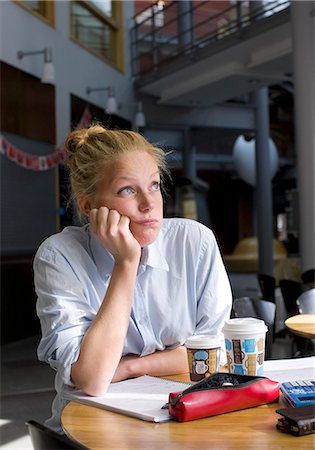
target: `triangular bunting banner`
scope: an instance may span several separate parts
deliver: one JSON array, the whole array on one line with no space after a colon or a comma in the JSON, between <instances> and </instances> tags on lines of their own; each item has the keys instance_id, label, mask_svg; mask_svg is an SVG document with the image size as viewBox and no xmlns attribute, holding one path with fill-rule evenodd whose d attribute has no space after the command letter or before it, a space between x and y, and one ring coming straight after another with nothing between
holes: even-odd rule
<instances>
[{"instance_id":1,"label":"triangular bunting banner","mask_svg":"<svg viewBox=\"0 0 315 450\"><path fill-rule=\"evenodd\" d=\"M52 154L39 156L32 154L27 153L17 148L4 137L0 135L0 155L6 156L9 160L24 168L36 171L40 171L51 170L64 161L66 158L65 149L58 149L54 152ZM91 121L92 115L87 106L83 113L78 125L75 129L81 129L87 127Z\"/></svg>"}]
</instances>

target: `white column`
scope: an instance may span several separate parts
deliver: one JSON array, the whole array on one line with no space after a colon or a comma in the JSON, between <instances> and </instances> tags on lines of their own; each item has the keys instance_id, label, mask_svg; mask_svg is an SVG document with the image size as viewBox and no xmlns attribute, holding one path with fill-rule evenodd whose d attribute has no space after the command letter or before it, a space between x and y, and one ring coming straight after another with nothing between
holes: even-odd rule
<instances>
[{"instance_id":1,"label":"white column","mask_svg":"<svg viewBox=\"0 0 315 450\"><path fill-rule=\"evenodd\" d=\"M314 61L315 57L315 36L314 27L315 5L313 1L292 1L292 12L293 59L294 85L295 134L295 142L297 158L297 187L299 195L299 235L301 262L301 272L315 267L315 65Z\"/></svg>"}]
</instances>

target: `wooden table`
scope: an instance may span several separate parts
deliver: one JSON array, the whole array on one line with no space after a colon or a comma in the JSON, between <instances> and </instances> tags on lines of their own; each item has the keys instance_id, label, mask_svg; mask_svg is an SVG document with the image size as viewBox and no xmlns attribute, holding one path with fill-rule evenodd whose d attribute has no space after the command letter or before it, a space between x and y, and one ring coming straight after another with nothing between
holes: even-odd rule
<instances>
[{"instance_id":1,"label":"wooden table","mask_svg":"<svg viewBox=\"0 0 315 450\"><path fill-rule=\"evenodd\" d=\"M298 314L287 319L285 322L286 327L291 331L296 334L305 338L315 339L315 314Z\"/></svg>"},{"instance_id":2,"label":"wooden table","mask_svg":"<svg viewBox=\"0 0 315 450\"><path fill-rule=\"evenodd\" d=\"M180 450L233 449L246 450L250 449L287 450L293 449L308 450L315 448L315 434L297 437L278 431L275 426L279 417L275 410L286 405L276 403L183 423L172 421L164 423L153 423L73 402L70 402L64 409L62 415L62 425L65 432L70 438L84 445L90 449L131 450ZM170 378L188 381L188 373Z\"/></svg>"}]
</instances>

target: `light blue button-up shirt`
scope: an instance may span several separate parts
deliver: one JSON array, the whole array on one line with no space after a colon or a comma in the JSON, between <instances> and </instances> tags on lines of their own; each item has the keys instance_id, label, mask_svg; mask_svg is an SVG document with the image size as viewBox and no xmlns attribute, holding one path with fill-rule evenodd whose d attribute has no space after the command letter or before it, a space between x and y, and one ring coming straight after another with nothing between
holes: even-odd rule
<instances>
[{"instance_id":1,"label":"light blue button-up shirt","mask_svg":"<svg viewBox=\"0 0 315 450\"><path fill-rule=\"evenodd\" d=\"M170 349L184 344L186 339L193 334L217 334L221 336L222 348L222 363L225 357L224 342L221 330L224 322L230 315L232 297L230 285L217 243L211 230L198 222L185 219L165 219L156 241L143 249L137 275L131 315L122 355L130 354L147 355L159 350ZM47 424L57 430L60 425L60 413L66 403L62 396L63 385L71 384L70 367L78 358L82 339L94 319L103 300L110 278L114 262L113 257L102 246L96 236L92 234L88 225L81 227L67 227L62 232L52 236L42 243L37 252L34 260L35 286L38 298L37 303L37 312L41 322L42 338L38 348L38 358L47 362L57 371L55 385L57 396L53 404L53 416Z\"/></svg>"}]
</instances>

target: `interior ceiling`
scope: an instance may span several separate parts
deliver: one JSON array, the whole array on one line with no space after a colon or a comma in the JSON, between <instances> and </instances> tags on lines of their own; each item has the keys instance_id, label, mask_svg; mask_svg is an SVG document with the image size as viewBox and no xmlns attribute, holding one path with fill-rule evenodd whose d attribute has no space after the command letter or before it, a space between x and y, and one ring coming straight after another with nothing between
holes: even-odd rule
<instances>
[{"instance_id":1,"label":"interior ceiling","mask_svg":"<svg viewBox=\"0 0 315 450\"><path fill-rule=\"evenodd\" d=\"M234 42L230 39L229 45L225 48L208 56L204 56L197 60L193 60L190 55L184 55L171 60L159 69L155 78L143 77L138 84L139 92L155 97L160 105L208 107L228 101L239 98L262 86L270 86L279 85L285 88L291 84L293 71L291 27L289 19L288 21L258 34L251 38L243 41L234 38Z\"/></svg>"}]
</instances>

